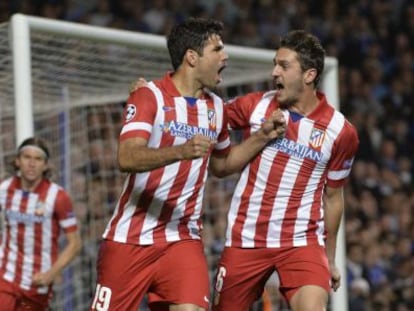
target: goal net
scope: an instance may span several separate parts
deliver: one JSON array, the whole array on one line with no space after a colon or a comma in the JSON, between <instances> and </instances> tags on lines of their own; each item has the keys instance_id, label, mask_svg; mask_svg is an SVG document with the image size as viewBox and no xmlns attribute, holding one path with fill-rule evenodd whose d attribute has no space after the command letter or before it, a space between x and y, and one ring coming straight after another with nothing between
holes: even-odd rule
<instances>
[{"instance_id":1,"label":"goal net","mask_svg":"<svg viewBox=\"0 0 414 311\"><path fill-rule=\"evenodd\" d=\"M47 139L52 156L54 180L63 186L71 195L81 227L83 246L81 254L54 284L53 310L87 310L95 284L95 268L98 245L104 228L112 213L123 178L116 168L116 150L121 121L122 105L128 96L130 84L141 76L149 80L158 78L171 69L165 38L160 36L72 23L16 14L8 23L0 24L0 178L10 175L10 161L14 158L16 145L29 136L35 134ZM229 61L225 71L223 84L217 91L225 98L255 90L271 87L270 81L274 51L261 49L226 45ZM205 204L227 206L229 194L233 191L235 181L233 177L220 180L211 178L208 183ZM335 59L327 58L322 86L332 104L338 106L337 85L337 64ZM218 211L207 208L206 221L214 227ZM210 253L212 265L218 254Z\"/></svg>"}]
</instances>

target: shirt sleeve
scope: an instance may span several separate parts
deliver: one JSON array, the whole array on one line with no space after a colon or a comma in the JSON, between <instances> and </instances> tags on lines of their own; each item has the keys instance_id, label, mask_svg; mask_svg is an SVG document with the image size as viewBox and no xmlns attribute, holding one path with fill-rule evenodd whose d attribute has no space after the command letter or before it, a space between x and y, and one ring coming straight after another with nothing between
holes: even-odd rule
<instances>
[{"instance_id":1,"label":"shirt sleeve","mask_svg":"<svg viewBox=\"0 0 414 311\"><path fill-rule=\"evenodd\" d=\"M74 212L72 202L68 194L64 190L60 190L57 195L55 203L55 211L59 225L65 233L76 231L78 228L77 220Z\"/></svg>"},{"instance_id":2,"label":"shirt sleeve","mask_svg":"<svg viewBox=\"0 0 414 311\"><path fill-rule=\"evenodd\" d=\"M334 188L343 186L345 182L351 171L352 166L354 159L356 153L359 145L359 141L357 133L354 127L350 123L346 121L341 133L335 143L328 171L327 180L327 185Z\"/></svg>"},{"instance_id":3,"label":"shirt sleeve","mask_svg":"<svg viewBox=\"0 0 414 311\"><path fill-rule=\"evenodd\" d=\"M134 137L141 137L148 140L151 134L156 114L157 105L155 97L152 91L147 87L143 87L130 94L123 112L122 127L120 137L120 141Z\"/></svg>"},{"instance_id":4,"label":"shirt sleeve","mask_svg":"<svg viewBox=\"0 0 414 311\"><path fill-rule=\"evenodd\" d=\"M231 129L238 130L244 130L250 127L250 118L256 104L259 102L263 95L263 92L255 92L229 100L225 105L226 114L227 112L228 123Z\"/></svg>"},{"instance_id":5,"label":"shirt sleeve","mask_svg":"<svg viewBox=\"0 0 414 311\"><path fill-rule=\"evenodd\" d=\"M227 114L225 109L223 109L223 125L221 131L218 136L216 145L215 146L213 152L214 155L219 156L224 156L230 153L231 145L230 137Z\"/></svg>"}]
</instances>

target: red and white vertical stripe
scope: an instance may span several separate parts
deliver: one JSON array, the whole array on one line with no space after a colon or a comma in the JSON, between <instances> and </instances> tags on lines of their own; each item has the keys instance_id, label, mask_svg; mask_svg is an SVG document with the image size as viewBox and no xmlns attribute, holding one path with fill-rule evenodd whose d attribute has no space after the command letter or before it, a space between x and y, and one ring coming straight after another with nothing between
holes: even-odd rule
<instances>
[{"instance_id":1,"label":"red and white vertical stripe","mask_svg":"<svg viewBox=\"0 0 414 311\"><path fill-rule=\"evenodd\" d=\"M49 287L32 287L32 275L37 272L44 272L50 269L57 257L58 251L57 239L61 228L66 231L75 230L77 226L76 219L71 208L71 203L61 187L46 180L42 181L35 192L28 192L20 189L20 180L16 176L3 181L0 185L0 204L4 222L0 254L0 271L3 278L8 281L16 284L25 290L36 289L39 294L46 294ZM61 202L62 206L57 206L57 202Z\"/></svg>"},{"instance_id":2,"label":"red and white vertical stripe","mask_svg":"<svg viewBox=\"0 0 414 311\"><path fill-rule=\"evenodd\" d=\"M199 233L201 224L202 204L204 185L207 175L208 156L192 160L180 161L146 172L128 175L114 213L104 233L103 237L114 241L146 245L162 242L167 242L185 239L200 239ZM165 128L171 122L183 125L182 131L186 132L186 126L207 129L215 132L219 140L214 149L218 152L228 150L230 142L227 130L223 126L223 105L222 100L213 94L197 100L194 105L189 105L185 99L178 94L169 78L165 78L159 83L149 83L149 87L129 99L128 103L135 106L130 110L137 111L133 118L126 121L122 129L120 140L138 135L148 139L148 148L160 148L184 144L190 138L182 135L175 135ZM215 121L211 121L211 111L214 111Z\"/></svg>"},{"instance_id":3,"label":"red and white vertical stripe","mask_svg":"<svg viewBox=\"0 0 414 311\"><path fill-rule=\"evenodd\" d=\"M355 129L345 120L344 116L328 105L324 96L320 94L320 105L307 117L293 116L285 109L284 114L288 123L286 136L276 143L269 145L245 167L235 190L228 216L228 226L226 234L226 246L250 248L266 247L299 246L310 244L324 244L324 231L322 201L323 190L326 183L332 186L341 186L349 173L358 142ZM226 107L232 128L245 129L246 136L257 130L264 118L279 107L272 92L251 94L237 99ZM320 136L318 145L314 141L314 136Z\"/></svg>"}]
</instances>

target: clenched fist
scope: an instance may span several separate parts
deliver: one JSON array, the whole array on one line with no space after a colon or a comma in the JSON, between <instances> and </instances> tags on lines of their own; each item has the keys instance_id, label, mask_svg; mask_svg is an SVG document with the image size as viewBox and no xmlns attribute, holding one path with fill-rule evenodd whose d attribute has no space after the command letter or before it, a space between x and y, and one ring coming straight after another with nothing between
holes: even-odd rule
<instances>
[{"instance_id":1,"label":"clenched fist","mask_svg":"<svg viewBox=\"0 0 414 311\"><path fill-rule=\"evenodd\" d=\"M273 112L272 113L263 123L261 127L261 128L263 132L269 139L280 138L284 136L286 131L286 121L284 116L282 110L278 109Z\"/></svg>"},{"instance_id":2,"label":"clenched fist","mask_svg":"<svg viewBox=\"0 0 414 311\"><path fill-rule=\"evenodd\" d=\"M212 144L212 142L208 137L200 135L195 135L189 140L184 144L182 146L183 158L186 160L202 157L203 157L208 153L210 148Z\"/></svg>"}]
</instances>

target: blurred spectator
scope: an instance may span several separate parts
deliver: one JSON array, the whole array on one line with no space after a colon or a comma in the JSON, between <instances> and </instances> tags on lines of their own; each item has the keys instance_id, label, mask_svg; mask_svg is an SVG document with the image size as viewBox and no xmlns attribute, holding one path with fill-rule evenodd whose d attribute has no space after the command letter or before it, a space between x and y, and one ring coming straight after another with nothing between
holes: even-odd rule
<instances>
[{"instance_id":1,"label":"blurred spectator","mask_svg":"<svg viewBox=\"0 0 414 311\"><path fill-rule=\"evenodd\" d=\"M369 283L363 278L356 278L350 283L349 302L349 310L362 311L366 311L370 310L370 303L369 299L370 289Z\"/></svg>"}]
</instances>

